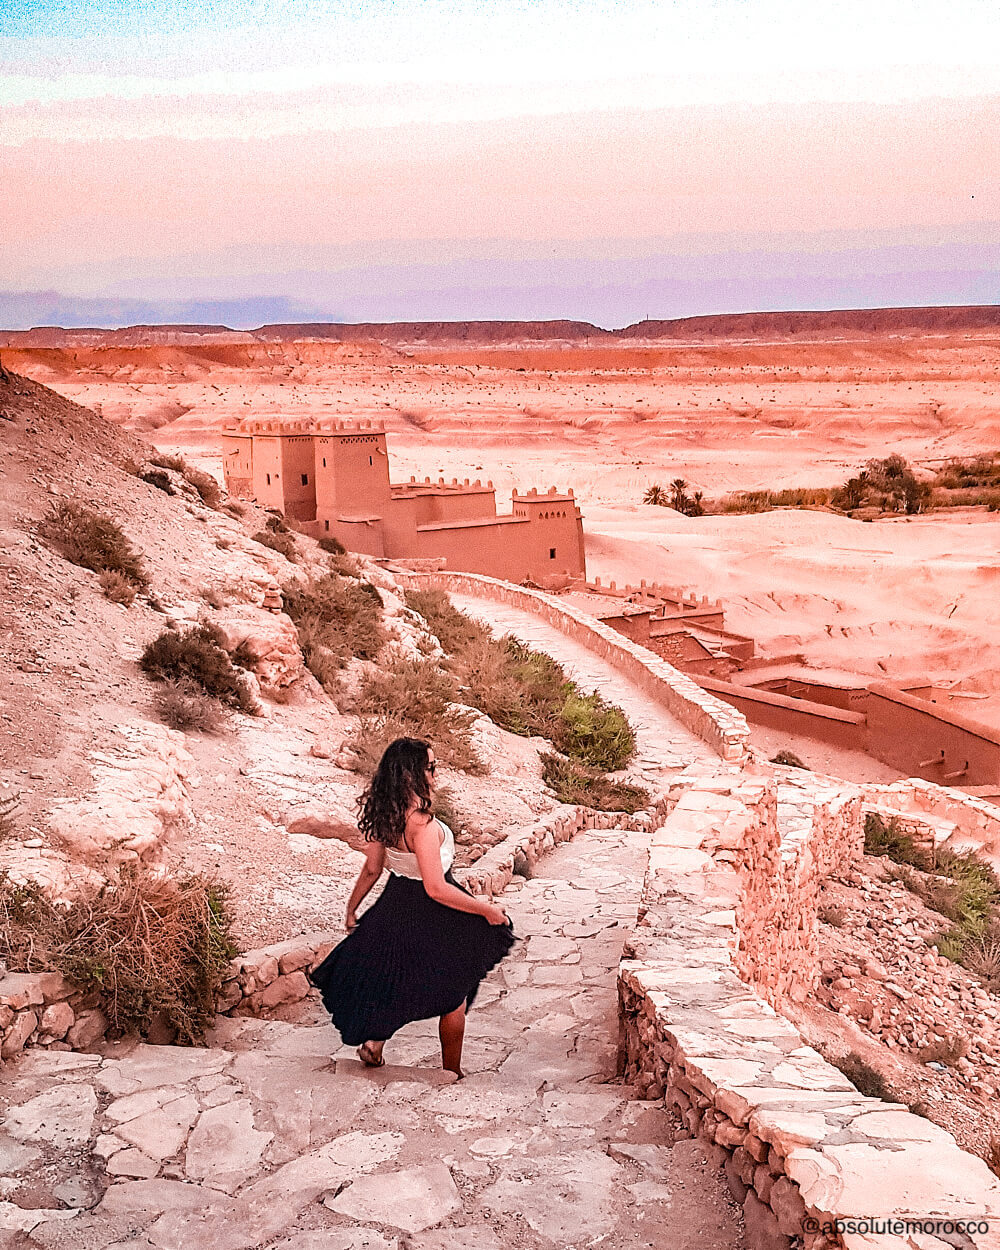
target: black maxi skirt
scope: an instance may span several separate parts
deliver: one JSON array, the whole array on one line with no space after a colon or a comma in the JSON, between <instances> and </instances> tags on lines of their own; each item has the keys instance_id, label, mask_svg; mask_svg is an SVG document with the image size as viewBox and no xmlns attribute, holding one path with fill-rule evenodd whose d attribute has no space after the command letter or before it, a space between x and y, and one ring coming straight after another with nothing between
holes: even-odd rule
<instances>
[{"instance_id":1,"label":"black maxi skirt","mask_svg":"<svg viewBox=\"0 0 1000 1250\"><path fill-rule=\"evenodd\" d=\"M357 926L310 975L346 1046L386 1040L408 1022L440 1016L473 1003L481 980L504 958L516 940L511 925L493 926L481 915L463 912L430 899L421 881L391 874L379 898L360 918ZM467 893L448 871L446 881Z\"/></svg>"}]
</instances>

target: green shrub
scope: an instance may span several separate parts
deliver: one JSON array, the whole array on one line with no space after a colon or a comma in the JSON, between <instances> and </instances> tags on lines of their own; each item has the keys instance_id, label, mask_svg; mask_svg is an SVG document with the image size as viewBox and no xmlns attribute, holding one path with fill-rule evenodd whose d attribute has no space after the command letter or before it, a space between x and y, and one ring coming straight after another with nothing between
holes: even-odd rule
<instances>
[{"instance_id":1,"label":"green shrub","mask_svg":"<svg viewBox=\"0 0 1000 1250\"><path fill-rule=\"evenodd\" d=\"M51 903L36 884L19 885L0 873L0 958L14 972L58 971L76 988L95 997L116 1033L146 1032L154 1020L163 1020L186 1043L198 1043L214 1019L216 994L235 954L227 886L203 874L170 879L143 865L125 865L114 880L65 908Z\"/></svg>"},{"instance_id":2,"label":"green shrub","mask_svg":"<svg viewBox=\"0 0 1000 1250\"><path fill-rule=\"evenodd\" d=\"M277 531L270 529L255 532L252 536L252 540L281 554L291 563L297 563L298 555L294 539L291 533L286 530Z\"/></svg>"},{"instance_id":3,"label":"green shrub","mask_svg":"<svg viewBox=\"0 0 1000 1250\"><path fill-rule=\"evenodd\" d=\"M502 728L522 736L540 736L549 739L558 750L585 765L611 771L622 769L635 754L635 736L623 712L596 693L583 694L553 658L530 648L510 635L496 640L487 628L455 609L446 595L438 590L408 591L407 605L422 615L451 658L449 665L463 691L466 699Z\"/></svg>"},{"instance_id":4,"label":"green shrub","mask_svg":"<svg viewBox=\"0 0 1000 1250\"><path fill-rule=\"evenodd\" d=\"M64 558L77 565L98 573L115 572L141 590L149 589L149 581L140 556L135 551L117 522L108 516L72 502L63 502L55 505L39 524L40 532Z\"/></svg>"},{"instance_id":5,"label":"green shrub","mask_svg":"<svg viewBox=\"0 0 1000 1250\"><path fill-rule=\"evenodd\" d=\"M650 796L647 791L637 786L611 780L598 771L552 753L543 753L540 757L543 767L543 780L560 802L606 811L632 813L648 806Z\"/></svg>"},{"instance_id":6,"label":"green shrub","mask_svg":"<svg viewBox=\"0 0 1000 1250\"><path fill-rule=\"evenodd\" d=\"M560 711L553 741L561 752L586 765L610 772L624 768L635 754L636 742L634 733L620 708L608 705L597 692L585 696L574 690L568 693Z\"/></svg>"},{"instance_id":7,"label":"green shrub","mask_svg":"<svg viewBox=\"0 0 1000 1250\"><path fill-rule=\"evenodd\" d=\"M308 668L324 687L333 687L338 673L351 657L375 660L385 641L381 599L376 588L335 574L330 574L308 584L290 583L282 590L284 609L298 627L300 645Z\"/></svg>"},{"instance_id":8,"label":"green shrub","mask_svg":"<svg viewBox=\"0 0 1000 1250\"><path fill-rule=\"evenodd\" d=\"M244 679L234 667L217 628L202 624L182 631L167 629L147 646L140 659L141 668L156 681L181 681L186 678L207 694L227 705L249 714L255 708L254 698Z\"/></svg>"},{"instance_id":9,"label":"green shrub","mask_svg":"<svg viewBox=\"0 0 1000 1250\"><path fill-rule=\"evenodd\" d=\"M361 681L351 711L369 722L369 729L384 720L403 730L393 735L423 738L432 743L437 757L447 764L466 771L477 772L482 768L472 748L471 727L474 717L471 710L457 705L457 687L453 678L432 661L396 659L387 666L365 674Z\"/></svg>"},{"instance_id":10,"label":"green shrub","mask_svg":"<svg viewBox=\"0 0 1000 1250\"><path fill-rule=\"evenodd\" d=\"M865 839L865 854L873 856L886 856L898 864L910 865L923 868L927 862L927 856L920 850L909 836L901 832L900 822L895 816L885 820L878 812L868 812L865 817L864 831Z\"/></svg>"}]
</instances>

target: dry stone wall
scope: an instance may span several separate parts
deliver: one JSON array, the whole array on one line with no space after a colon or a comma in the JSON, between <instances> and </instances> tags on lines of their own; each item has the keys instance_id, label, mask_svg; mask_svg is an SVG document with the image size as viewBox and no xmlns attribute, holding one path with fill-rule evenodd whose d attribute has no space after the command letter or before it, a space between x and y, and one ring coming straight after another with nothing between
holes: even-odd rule
<instances>
[{"instance_id":1,"label":"dry stone wall","mask_svg":"<svg viewBox=\"0 0 1000 1250\"><path fill-rule=\"evenodd\" d=\"M635 682L648 695L667 709L682 724L707 743L727 762L740 763L748 756L749 729L745 717L732 707L701 688L695 681L643 647L587 614L560 603L557 597L482 575L458 573L399 573L395 575L407 586L423 589L432 588L494 600L539 616L571 638L589 648Z\"/></svg>"},{"instance_id":2,"label":"dry stone wall","mask_svg":"<svg viewBox=\"0 0 1000 1250\"><path fill-rule=\"evenodd\" d=\"M992 859L1000 860L1000 807L982 798L913 777L888 784L869 783L862 787L863 798L872 808L911 817L923 817L937 829L937 843L945 842L955 850L973 849Z\"/></svg>"},{"instance_id":3,"label":"dry stone wall","mask_svg":"<svg viewBox=\"0 0 1000 1250\"><path fill-rule=\"evenodd\" d=\"M0 1054L4 1060L14 1058L26 1048L36 1046L57 1050L87 1049L100 1041L108 1029L108 1020L99 1009L96 996L78 991L56 972L0 975ZM216 999L217 1013L233 1016L268 1016L282 1007L305 998L311 990L307 972L322 961L343 934L331 931L304 935L243 954L232 961ZM473 893L499 895L517 873L527 876L541 855L586 828L648 829L663 816L674 797L663 793L646 809L633 815L599 812L580 807L562 807L534 824L515 831L476 862L468 871L464 883Z\"/></svg>"},{"instance_id":4,"label":"dry stone wall","mask_svg":"<svg viewBox=\"0 0 1000 1250\"><path fill-rule=\"evenodd\" d=\"M861 852L861 806L858 794L839 796L806 780L789 788L772 778L733 774L704 778L678 797L652 839L639 922L626 948L619 975L621 1073L646 1099L664 1098L725 1174L745 1213L748 1245L774 1250L844 1248L848 1250L945 1250L946 1245L992 1245L989 1232L957 1240L921 1232L834 1232L834 1221L858 1217L963 1220L976 1230L1000 1216L1000 1183L981 1159L961 1151L950 1134L901 1106L865 1097L818 1054L776 1010L784 993L796 997L816 979L816 891L823 876L848 868ZM768 890L777 895L765 921L756 912L768 907ZM786 846L778 834L779 806L787 829Z\"/></svg>"}]
</instances>

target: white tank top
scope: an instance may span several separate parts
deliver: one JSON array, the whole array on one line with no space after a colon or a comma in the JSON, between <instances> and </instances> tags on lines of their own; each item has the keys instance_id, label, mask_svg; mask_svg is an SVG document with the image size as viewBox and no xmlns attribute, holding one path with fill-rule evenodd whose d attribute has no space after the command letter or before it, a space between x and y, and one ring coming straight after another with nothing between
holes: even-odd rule
<instances>
[{"instance_id":1,"label":"white tank top","mask_svg":"<svg viewBox=\"0 0 1000 1250\"><path fill-rule=\"evenodd\" d=\"M390 872L403 877L420 880L421 874L415 853L387 846L385 854L385 865ZM447 873L454 863L455 845L453 833L444 822L438 819L438 823L444 832L444 838L440 845L442 872Z\"/></svg>"}]
</instances>

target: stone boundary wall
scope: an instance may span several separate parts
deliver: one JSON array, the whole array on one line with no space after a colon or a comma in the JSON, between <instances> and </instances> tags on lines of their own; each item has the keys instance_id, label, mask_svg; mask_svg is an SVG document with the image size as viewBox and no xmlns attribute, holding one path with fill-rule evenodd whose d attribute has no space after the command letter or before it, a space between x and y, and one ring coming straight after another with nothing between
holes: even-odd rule
<instances>
[{"instance_id":1,"label":"stone boundary wall","mask_svg":"<svg viewBox=\"0 0 1000 1250\"><path fill-rule=\"evenodd\" d=\"M761 997L775 988L764 982L759 993L740 976L746 873L755 861L792 887L797 877L806 887L785 905L799 908L804 927L815 926L815 901L807 881L837 867L838 841L855 845L854 811L823 802L797 848L777 849L773 784L766 779L731 778L699 785L682 796L653 837L639 920L619 965L620 1071L644 1099L664 1098L725 1174L733 1194L744 1208L748 1246L770 1250L829 1250L944 1250L953 1245L996 1245L996 1233L943 1241L926 1232L903 1235L823 1232L823 1224L853 1217L988 1220L1000 1219L1000 1183L980 1158L962 1151L949 1133L903 1107L863 1096ZM790 877L788 863L802 864ZM764 932L750 943L760 948Z\"/></svg>"},{"instance_id":2,"label":"stone boundary wall","mask_svg":"<svg viewBox=\"0 0 1000 1250\"><path fill-rule=\"evenodd\" d=\"M645 693L665 707L682 724L702 739L727 762L739 763L748 756L749 728L745 718L731 706L704 690L690 677L616 631L587 614L560 604L557 597L482 575L442 572L425 574L395 574L405 585L415 589L431 588L495 600L540 617L569 637L598 654L642 688Z\"/></svg>"},{"instance_id":3,"label":"stone boundary wall","mask_svg":"<svg viewBox=\"0 0 1000 1250\"><path fill-rule=\"evenodd\" d=\"M866 803L875 809L901 813L905 816L926 817L933 821L953 824L956 831L945 839L959 849L969 846L992 858L1000 858L1000 807L982 798L915 777L885 784L867 783L860 787Z\"/></svg>"},{"instance_id":4,"label":"stone boundary wall","mask_svg":"<svg viewBox=\"0 0 1000 1250\"><path fill-rule=\"evenodd\" d=\"M87 1049L103 1039L109 1022L97 1004L97 996L76 990L58 972L8 974L0 977L0 1059L13 1059L30 1045L59 1050ZM282 1006L304 999L311 989L307 971L321 962L343 935L338 931L326 931L293 938L237 956L231 963L216 1000L217 1013L234 1016L267 1016ZM531 825L514 831L466 870L465 885L475 894L500 895L517 872L529 872L542 854L587 828L649 828L665 814L671 798L661 793L648 808L631 815L596 811L582 807L563 807Z\"/></svg>"}]
</instances>

